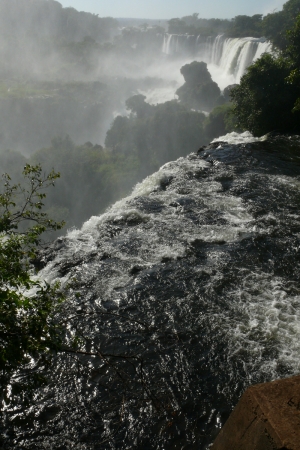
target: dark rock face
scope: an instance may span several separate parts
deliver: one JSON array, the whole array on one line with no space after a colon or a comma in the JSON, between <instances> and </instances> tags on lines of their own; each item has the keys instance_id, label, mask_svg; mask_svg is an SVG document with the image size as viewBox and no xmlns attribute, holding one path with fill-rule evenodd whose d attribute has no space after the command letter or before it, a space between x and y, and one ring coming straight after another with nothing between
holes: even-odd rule
<instances>
[{"instance_id":1,"label":"dark rock face","mask_svg":"<svg viewBox=\"0 0 300 450\"><path fill-rule=\"evenodd\" d=\"M211 450L300 450L300 376L296 376L291 378L275 381L269 383L256 385L248 388L219 434Z\"/></svg>"}]
</instances>

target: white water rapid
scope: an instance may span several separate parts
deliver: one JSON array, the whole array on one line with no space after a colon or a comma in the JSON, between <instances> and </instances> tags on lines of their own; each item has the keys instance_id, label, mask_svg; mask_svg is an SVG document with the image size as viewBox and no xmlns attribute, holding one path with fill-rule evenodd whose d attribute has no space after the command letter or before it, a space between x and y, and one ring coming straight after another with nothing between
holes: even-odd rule
<instances>
[{"instance_id":1,"label":"white water rapid","mask_svg":"<svg viewBox=\"0 0 300 450\"><path fill-rule=\"evenodd\" d=\"M152 449L176 449L207 450L241 394L249 385L300 373L300 251L299 179L300 175L299 138L278 136L258 139L247 133L240 135L232 133L188 156L166 164L135 187L131 195L116 203L101 216L93 217L83 225L82 229L70 232L43 252L40 260L45 266L39 275L50 282L56 279L64 285L72 283L63 306L63 318L68 320L70 332L76 328L85 343L81 357L62 355L57 357L49 386L35 393L35 403L29 411L11 410L11 416L20 418L15 427L14 449L31 449L48 450L54 448L83 450ZM96 348L100 356L89 352Z\"/></svg>"}]
</instances>

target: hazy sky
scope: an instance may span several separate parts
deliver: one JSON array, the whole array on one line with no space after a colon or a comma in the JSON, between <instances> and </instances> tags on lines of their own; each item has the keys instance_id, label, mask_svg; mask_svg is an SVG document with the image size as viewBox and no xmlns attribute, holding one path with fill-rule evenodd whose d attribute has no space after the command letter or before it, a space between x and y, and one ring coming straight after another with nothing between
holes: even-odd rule
<instances>
[{"instance_id":1,"label":"hazy sky","mask_svg":"<svg viewBox=\"0 0 300 450\"><path fill-rule=\"evenodd\" d=\"M205 18L232 18L237 15L251 15L259 13L264 14L271 12L276 9L281 10L285 0L57 0L65 7L71 6L80 11L85 11L95 13L102 17L110 16L122 18L120 17L159 19L167 19L189 15L195 12L199 13L199 16Z\"/></svg>"}]
</instances>

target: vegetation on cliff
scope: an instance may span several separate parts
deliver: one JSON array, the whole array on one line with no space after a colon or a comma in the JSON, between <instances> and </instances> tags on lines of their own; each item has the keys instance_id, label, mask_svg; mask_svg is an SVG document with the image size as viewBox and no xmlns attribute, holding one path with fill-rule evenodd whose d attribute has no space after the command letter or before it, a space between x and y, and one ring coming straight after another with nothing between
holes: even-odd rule
<instances>
[{"instance_id":1,"label":"vegetation on cliff","mask_svg":"<svg viewBox=\"0 0 300 450\"><path fill-rule=\"evenodd\" d=\"M216 105L221 93L220 89L216 82L214 82L207 68L207 63L195 61L191 63L183 66L180 71L184 78L185 82L176 92L179 98L180 102L193 109L209 111Z\"/></svg>"},{"instance_id":2,"label":"vegetation on cliff","mask_svg":"<svg viewBox=\"0 0 300 450\"><path fill-rule=\"evenodd\" d=\"M283 6L282 11L275 11L264 16L261 14L256 14L252 16L243 15L239 15L230 20L226 19L205 19L199 18L199 14L195 13L189 16L185 16L181 18L174 18L168 21L168 32L175 34L183 34L207 36L215 36L219 34L224 34L229 37L239 38L242 37L265 37L273 43L278 49L284 49L287 45L286 32L293 27L296 18L300 12L300 0L288 0Z\"/></svg>"},{"instance_id":3,"label":"vegetation on cliff","mask_svg":"<svg viewBox=\"0 0 300 450\"><path fill-rule=\"evenodd\" d=\"M39 165L33 166L26 164L23 173L23 185L12 183L10 178L7 174L3 176L0 191L0 398L1 408L17 396L26 399L31 388L35 388L44 381L44 376L34 368L38 362L46 366L52 351L56 350L60 346L61 336L61 330L55 320L57 309L62 297L56 285L52 286L34 279L31 274L31 268L30 261L35 258L41 239L41 235L46 231L60 229L64 223L51 220L42 210L45 191L60 176L52 171L45 175ZM21 375L18 371L20 367L26 368Z\"/></svg>"},{"instance_id":4,"label":"vegetation on cliff","mask_svg":"<svg viewBox=\"0 0 300 450\"><path fill-rule=\"evenodd\" d=\"M273 55L267 54L263 55L256 63L249 67L247 73L242 77L240 85L233 88L231 94L234 106L233 111L236 116L238 126L242 128L250 131L255 135L259 136L271 131L299 133L300 129L300 60L299 56L300 52L300 14L292 27L287 33L285 38L287 43L285 49Z\"/></svg>"}]
</instances>

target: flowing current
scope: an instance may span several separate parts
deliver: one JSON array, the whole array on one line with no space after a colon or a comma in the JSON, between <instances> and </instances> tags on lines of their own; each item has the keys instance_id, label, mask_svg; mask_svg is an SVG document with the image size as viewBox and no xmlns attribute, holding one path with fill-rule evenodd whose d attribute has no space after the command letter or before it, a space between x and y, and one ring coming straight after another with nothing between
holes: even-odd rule
<instances>
[{"instance_id":1,"label":"flowing current","mask_svg":"<svg viewBox=\"0 0 300 450\"><path fill-rule=\"evenodd\" d=\"M162 52L167 55L192 55L197 59L205 62L210 65L218 67L224 75L232 76L232 82L238 83L248 66L258 59L263 53L270 52L272 48L271 43L262 38L227 38L223 35L220 35L215 38L189 35L176 35L165 33Z\"/></svg>"},{"instance_id":2,"label":"flowing current","mask_svg":"<svg viewBox=\"0 0 300 450\"><path fill-rule=\"evenodd\" d=\"M13 411L9 414L15 429L7 434L7 448L22 449L208 449L242 393L248 385L300 373L300 288L299 283L300 245L300 138L276 137L253 139L248 133L241 136L231 134L189 156L167 164L136 186L132 194L114 205L103 215L91 218L81 229L71 231L42 254L40 262L46 265L39 275L49 280L59 279L64 284L72 282L64 309L65 318L85 342L85 352L80 357L60 355L52 372L50 385L36 393L34 405L24 412Z\"/></svg>"}]
</instances>

